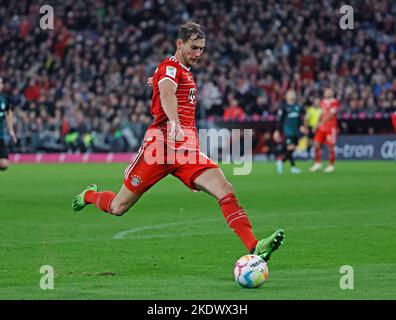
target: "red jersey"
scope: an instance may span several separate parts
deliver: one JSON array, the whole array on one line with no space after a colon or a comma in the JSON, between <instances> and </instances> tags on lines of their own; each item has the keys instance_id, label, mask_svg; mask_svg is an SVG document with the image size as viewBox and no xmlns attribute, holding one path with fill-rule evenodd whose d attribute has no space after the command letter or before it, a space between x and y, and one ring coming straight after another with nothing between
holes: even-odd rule
<instances>
[{"instance_id":1,"label":"red jersey","mask_svg":"<svg viewBox=\"0 0 396 320\"><path fill-rule=\"evenodd\" d=\"M174 55L172 57L165 59L156 69L153 76L153 91L151 109L151 113L154 119L154 120L149 129L160 129L166 139L167 135L167 123L168 119L162 107L160 98L159 83L163 81L172 81L177 87L176 93L177 101L177 108L180 124L186 135L185 140L191 141L183 146L189 149L199 149L198 135L197 134L195 124L195 113L197 93L197 87L189 68L180 63ZM184 142L177 142L175 146L180 146Z\"/></svg>"},{"instance_id":2,"label":"red jersey","mask_svg":"<svg viewBox=\"0 0 396 320\"><path fill-rule=\"evenodd\" d=\"M331 131L331 129L336 128L337 128L337 114L339 107L339 103L337 99L333 98L329 99L323 99L320 104L322 113L321 118L321 120L326 118L329 116L330 112L335 112L335 114L329 119L321 125L319 129L323 131Z\"/></svg>"},{"instance_id":3,"label":"red jersey","mask_svg":"<svg viewBox=\"0 0 396 320\"><path fill-rule=\"evenodd\" d=\"M394 129L395 133L396 131L396 110L391 116L392 122Z\"/></svg>"}]
</instances>

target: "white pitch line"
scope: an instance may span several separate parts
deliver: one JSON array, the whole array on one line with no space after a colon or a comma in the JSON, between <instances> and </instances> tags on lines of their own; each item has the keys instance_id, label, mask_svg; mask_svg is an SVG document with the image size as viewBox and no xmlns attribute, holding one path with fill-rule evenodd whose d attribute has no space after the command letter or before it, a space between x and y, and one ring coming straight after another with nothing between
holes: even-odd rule
<instances>
[{"instance_id":1,"label":"white pitch line","mask_svg":"<svg viewBox=\"0 0 396 320\"><path fill-rule=\"evenodd\" d=\"M146 235L138 235L130 237L127 238L130 240L136 240L155 239L168 238L181 237L200 236L216 235L223 234L227 234L226 230L223 232L206 232L186 233L180 233L166 234Z\"/></svg>"},{"instance_id":2,"label":"white pitch line","mask_svg":"<svg viewBox=\"0 0 396 320\"><path fill-rule=\"evenodd\" d=\"M133 233L137 233L141 231L165 228L174 226L190 224L194 224L205 221L207 222L216 221L219 219L207 219L205 220L199 220L187 221L171 223L165 223L156 225L152 225L135 228L134 228L116 233L113 237L113 239L119 240L123 239L126 235ZM158 236L139 236L136 238L147 238L156 237Z\"/></svg>"}]
</instances>

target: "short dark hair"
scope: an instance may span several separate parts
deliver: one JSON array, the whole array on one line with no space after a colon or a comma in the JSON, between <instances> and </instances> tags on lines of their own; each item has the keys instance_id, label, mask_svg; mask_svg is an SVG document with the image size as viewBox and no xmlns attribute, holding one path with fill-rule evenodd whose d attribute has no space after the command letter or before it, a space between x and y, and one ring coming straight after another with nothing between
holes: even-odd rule
<instances>
[{"instance_id":1,"label":"short dark hair","mask_svg":"<svg viewBox=\"0 0 396 320\"><path fill-rule=\"evenodd\" d=\"M205 39L205 33L201 25L192 21L189 21L184 24L180 26L177 36L177 39L181 39L184 43L190 39L193 41L196 40L201 39Z\"/></svg>"}]
</instances>

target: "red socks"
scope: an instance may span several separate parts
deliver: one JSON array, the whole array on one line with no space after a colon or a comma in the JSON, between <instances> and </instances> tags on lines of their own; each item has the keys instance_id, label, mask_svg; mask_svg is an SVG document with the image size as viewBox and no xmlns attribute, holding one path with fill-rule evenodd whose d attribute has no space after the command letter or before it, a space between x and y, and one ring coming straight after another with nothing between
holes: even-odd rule
<instances>
[{"instance_id":1,"label":"red socks","mask_svg":"<svg viewBox=\"0 0 396 320\"><path fill-rule=\"evenodd\" d=\"M315 150L315 161L316 163L320 163L321 161L321 147L316 147Z\"/></svg>"},{"instance_id":2,"label":"red socks","mask_svg":"<svg viewBox=\"0 0 396 320\"><path fill-rule=\"evenodd\" d=\"M333 145L332 145L328 147L329 153L329 163L330 165L334 165L335 163L335 149ZM321 148L319 147L317 148L315 148L315 161L316 163L320 163L321 161Z\"/></svg>"},{"instance_id":3,"label":"red socks","mask_svg":"<svg viewBox=\"0 0 396 320\"><path fill-rule=\"evenodd\" d=\"M329 146L329 161L330 165L334 165L335 163L335 149L333 145L331 146Z\"/></svg>"},{"instance_id":4,"label":"red socks","mask_svg":"<svg viewBox=\"0 0 396 320\"><path fill-rule=\"evenodd\" d=\"M84 199L85 203L90 204L94 204L96 207L105 212L110 213L111 209L111 203L114 198L115 198L116 194L113 192L109 191L101 192L97 192L90 190L85 193Z\"/></svg>"},{"instance_id":5,"label":"red socks","mask_svg":"<svg viewBox=\"0 0 396 320\"><path fill-rule=\"evenodd\" d=\"M224 197L218 201L226 221L233 230L242 241L250 254L254 250L258 241L252 232L252 228L249 220L243 208L239 206L238 202L233 192Z\"/></svg>"}]
</instances>

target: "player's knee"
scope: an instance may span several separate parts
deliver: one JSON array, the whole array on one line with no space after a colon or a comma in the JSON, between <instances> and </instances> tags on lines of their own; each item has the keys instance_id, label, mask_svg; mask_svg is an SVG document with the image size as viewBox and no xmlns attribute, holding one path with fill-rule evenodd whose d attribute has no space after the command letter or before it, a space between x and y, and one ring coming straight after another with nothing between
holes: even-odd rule
<instances>
[{"instance_id":1,"label":"player's knee","mask_svg":"<svg viewBox=\"0 0 396 320\"><path fill-rule=\"evenodd\" d=\"M232 184L226 180L223 183L222 188L226 194L233 193L234 193L234 189Z\"/></svg>"},{"instance_id":2,"label":"player's knee","mask_svg":"<svg viewBox=\"0 0 396 320\"><path fill-rule=\"evenodd\" d=\"M112 209L111 214L116 216L120 216L124 215L127 211L128 210L121 207L116 207L118 208Z\"/></svg>"}]
</instances>

